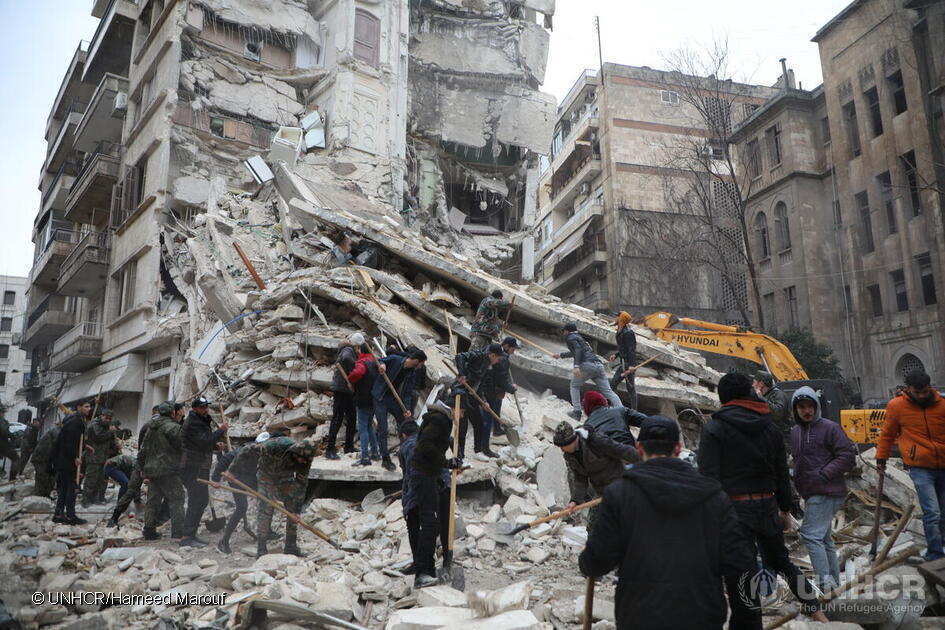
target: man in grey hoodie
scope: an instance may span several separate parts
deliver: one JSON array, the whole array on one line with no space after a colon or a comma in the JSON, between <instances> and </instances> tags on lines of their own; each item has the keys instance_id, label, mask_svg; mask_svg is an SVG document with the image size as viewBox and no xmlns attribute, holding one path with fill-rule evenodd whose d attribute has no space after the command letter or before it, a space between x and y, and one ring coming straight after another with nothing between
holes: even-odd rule
<instances>
[{"instance_id":1,"label":"man in grey hoodie","mask_svg":"<svg viewBox=\"0 0 945 630\"><path fill-rule=\"evenodd\" d=\"M839 564L832 536L832 520L848 493L843 475L855 466L856 447L839 425L821 417L820 399L812 388L805 386L795 392L791 401L791 413L796 425L791 429L790 440L794 463L794 480L797 491L805 500L805 512L800 534L809 554L813 570L822 589L830 590L839 584Z\"/></svg>"}]
</instances>

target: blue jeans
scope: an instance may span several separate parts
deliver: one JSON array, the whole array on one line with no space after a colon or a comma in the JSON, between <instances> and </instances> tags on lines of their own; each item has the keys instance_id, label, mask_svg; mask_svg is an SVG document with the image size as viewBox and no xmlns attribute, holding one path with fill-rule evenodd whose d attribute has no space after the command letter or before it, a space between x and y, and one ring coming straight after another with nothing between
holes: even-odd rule
<instances>
[{"instance_id":1,"label":"blue jeans","mask_svg":"<svg viewBox=\"0 0 945 630\"><path fill-rule=\"evenodd\" d=\"M581 377L575 377L572 372L570 386L571 400L574 412L580 416L582 409L581 387L586 380L592 380L599 391L610 403L614 407L622 407L622 403L611 387L602 364L598 362L587 362L580 365Z\"/></svg>"},{"instance_id":2,"label":"blue jeans","mask_svg":"<svg viewBox=\"0 0 945 630\"><path fill-rule=\"evenodd\" d=\"M357 413L358 427L360 442L361 462L370 462L370 454L377 456L378 452L378 446L377 437L371 422L374 414L374 408L357 407Z\"/></svg>"},{"instance_id":3,"label":"blue jeans","mask_svg":"<svg viewBox=\"0 0 945 630\"><path fill-rule=\"evenodd\" d=\"M389 458L388 439L389 430L388 415L393 414L397 427L404 421L403 413L398 403L391 397L385 397L379 401L375 399L374 404L375 415L377 422L377 441L380 451L380 455L384 458Z\"/></svg>"},{"instance_id":4,"label":"blue jeans","mask_svg":"<svg viewBox=\"0 0 945 630\"><path fill-rule=\"evenodd\" d=\"M127 490L129 481L127 476L120 469L113 467L105 463L104 470L107 476L116 481L119 485L120 490L117 499L120 500Z\"/></svg>"},{"instance_id":5,"label":"blue jeans","mask_svg":"<svg viewBox=\"0 0 945 630\"><path fill-rule=\"evenodd\" d=\"M922 520L927 543L926 559L930 561L945 557L945 550L943 550L943 536L945 532L945 515L942 510L945 506L945 469L934 469L918 467L909 467L909 474L913 481L922 511Z\"/></svg>"},{"instance_id":6,"label":"blue jeans","mask_svg":"<svg viewBox=\"0 0 945 630\"><path fill-rule=\"evenodd\" d=\"M799 533L807 549L818 585L824 591L831 590L839 584L839 567L836 548L832 539L832 520L844 501L844 497L821 495L812 495L805 500L804 517Z\"/></svg>"}]
</instances>

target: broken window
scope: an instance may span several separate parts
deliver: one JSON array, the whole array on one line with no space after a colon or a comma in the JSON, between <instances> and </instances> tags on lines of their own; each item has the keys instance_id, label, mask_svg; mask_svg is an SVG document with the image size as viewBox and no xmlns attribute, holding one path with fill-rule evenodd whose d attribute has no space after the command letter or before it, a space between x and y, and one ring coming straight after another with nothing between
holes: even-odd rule
<instances>
[{"instance_id":1,"label":"broken window","mask_svg":"<svg viewBox=\"0 0 945 630\"><path fill-rule=\"evenodd\" d=\"M781 163L782 159L781 130L779 123L767 129L765 133L770 165L773 168Z\"/></svg>"},{"instance_id":2,"label":"broken window","mask_svg":"<svg viewBox=\"0 0 945 630\"><path fill-rule=\"evenodd\" d=\"M890 173L887 171L876 177L877 183L880 190L882 202L885 210L888 232L891 235L898 232Z\"/></svg>"},{"instance_id":3,"label":"broken window","mask_svg":"<svg viewBox=\"0 0 945 630\"><path fill-rule=\"evenodd\" d=\"M907 182L910 193L910 198L914 217L922 214L922 209L915 154L913 150L899 157L904 166Z\"/></svg>"},{"instance_id":4,"label":"broken window","mask_svg":"<svg viewBox=\"0 0 945 630\"><path fill-rule=\"evenodd\" d=\"M937 298L933 268L930 253L927 252L916 256L916 262L918 269L920 283L923 297L924 305L929 306L937 303Z\"/></svg>"},{"instance_id":5,"label":"broken window","mask_svg":"<svg viewBox=\"0 0 945 630\"><path fill-rule=\"evenodd\" d=\"M883 124L882 120L879 96L876 88L872 87L864 93L870 115L873 137L877 137L883 134Z\"/></svg>"},{"instance_id":6,"label":"broken window","mask_svg":"<svg viewBox=\"0 0 945 630\"><path fill-rule=\"evenodd\" d=\"M868 253L874 251L875 247L872 228L871 215L869 204L868 192L864 191L855 195L855 202L859 212L863 229L863 236L862 243L864 252Z\"/></svg>"},{"instance_id":7,"label":"broken window","mask_svg":"<svg viewBox=\"0 0 945 630\"><path fill-rule=\"evenodd\" d=\"M12 318L8 317L0 318L0 332L8 332L12 331Z\"/></svg>"},{"instance_id":8,"label":"broken window","mask_svg":"<svg viewBox=\"0 0 945 630\"><path fill-rule=\"evenodd\" d=\"M852 158L861 155L861 149L855 102L851 101L843 106L843 113L849 142L851 150Z\"/></svg>"},{"instance_id":9,"label":"broken window","mask_svg":"<svg viewBox=\"0 0 945 630\"><path fill-rule=\"evenodd\" d=\"M770 257L770 247L768 229L768 222L765 212L759 212L754 221L754 225L756 234L758 251L761 261Z\"/></svg>"},{"instance_id":10,"label":"broken window","mask_svg":"<svg viewBox=\"0 0 945 630\"><path fill-rule=\"evenodd\" d=\"M902 269L890 272L890 276L896 301L897 309L900 312L908 311L908 298L904 272Z\"/></svg>"},{"instance_id":11,"label":"broken window","mask_svg":"<svg viewBox=\"0 0 945 630\"><path fill-rule=\"evenodd\" d=\"M799 316L797 296L796 286L789 286L784 289L785 304L786 304L789 327L794 328L799 327Z\"/></svg>"},{"instance_id":12,"label":"broken window","mask_svg":"<svg viewBox=\"0 0 945 630\"><path fill-rule=\"evenodd\" d=\"M355 13L355 27L353 53L355 58L373 67L377 67L379 62L380 32L380 20L370 13L362 9L357 9Z\"/></svg>"},{"instance_id":13,"label":"broken window","mask_svg":"<svg viewBox=\"0 0 945 630\"><path fill-rule=\"evenodd\" d=\"M747 159L750 178L755 179L761 175L761 157L759 149L759 144L757 139L753 139L747 143Z\"/></svg>"},{"instance_id":14,"label":"broken window","mask_svg":"<svg viewBox=\"0 0 945 630\"><path fill-rule=\"evenodd\" d=\"M901 71L898 71L887 77L887 81L891 90L894 109L896 116L908 110L904 83Z\"/></svg>"},{"instance_id":15,"label":"broken window","mask_svg":"<svg viewBox=\"0 0 945 630\"><path fill-rule=\"evenodd\" d=\"M872 314L875 317L881 317L883 314L883 306L880 288L878 284L874 284L867 287L867 291L869 295L871 304Z\"/></svg>"},{"instance_id":16,"label":"broken window","mask_svg":"<svg viewBox=\"0 0 945 630\"><path fill-rule=\"evenodd\" d=\"M775 207L775 217L776 229L778 237L778 241L779 251L783 251L791 248L791 240L788 214L785 202L778 202Z\"/></svg>"},{"instance_id":17,"label":"broken window","mask_svg":"<svg viewBox=\"0 0 945 630\"><path fill-rule=\"evenodd\" d=\"M15 291L5 291L3 295L3 305L8 306L15 305L16 295Z\"/></svg>"}]
</instances>

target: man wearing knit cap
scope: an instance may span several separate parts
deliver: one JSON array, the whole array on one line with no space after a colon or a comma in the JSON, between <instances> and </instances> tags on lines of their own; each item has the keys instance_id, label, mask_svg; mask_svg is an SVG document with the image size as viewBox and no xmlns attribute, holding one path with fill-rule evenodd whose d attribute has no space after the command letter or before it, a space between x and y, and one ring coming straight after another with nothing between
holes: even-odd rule
<instances>
[{"instance_id":1,"label":"man wearing knit cap","mask_svg":"<svg viewBox=\"0 0 945 630\"><path fill-rule=\"evenodd\" d=\"M355 332L339 344L332 381L331 388L333 398L332 417L329 428L327 445L325 455L329 459L339 459L336 448L337 435L343 423L345 426L344 453L354 453L354 437L357 422L354 390L348 379L355 366L358 356L358 350L365 341L364 335L359 332Z\"/></svg>"},{"instance_id":2,"label":"man wearing knit cap","mask_svg":"<svg viewBox=\"0 0 945 630\"><path fill-rule=\"evenodd\" d=\"M635 441L629 429L630 426L640 427L647 416L634 409L626 407L610 407L605 397L594 389L584 393L582 404L583 410L587 416L586 427L603 433L618 442L635 446Z\"/></svg>"}]
</instances>

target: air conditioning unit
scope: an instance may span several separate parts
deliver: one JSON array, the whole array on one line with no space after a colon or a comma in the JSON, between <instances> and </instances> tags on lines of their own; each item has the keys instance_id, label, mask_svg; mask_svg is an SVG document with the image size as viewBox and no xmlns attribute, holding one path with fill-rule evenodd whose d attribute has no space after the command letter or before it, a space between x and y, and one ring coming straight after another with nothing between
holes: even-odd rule
<instances>
[{"instance_id":1,"label":"air conditioning unit","mask_svg":"<svg viewBox=\"0 0 945 630\"><path fill-rule=\"evenodd\" d=\"M111 114L112 118L122 118L127 114L128 95L125 91L116 93Z\"/></svg>"},{"instance_id":2,"label":"air conditioning unit","mask_svg":"<svg viewBox=\"0 0 945 630\"><path fill-rule=\"evenodd\" d=\"M580 193L583 195L589 195L591 192L591 184L588 182L584 182L581 186Z\"/></svg>"},{"instance_id":3,"label":"air conditioning unit","mask_svg":"<svg viewBox=\"0 0 945 630\"><path fill-rule=\"evenodd\" d=\"M262 47L262 42L248 40L244 42L243 57L259 63Z\"/></svg>"}]
</instances>

